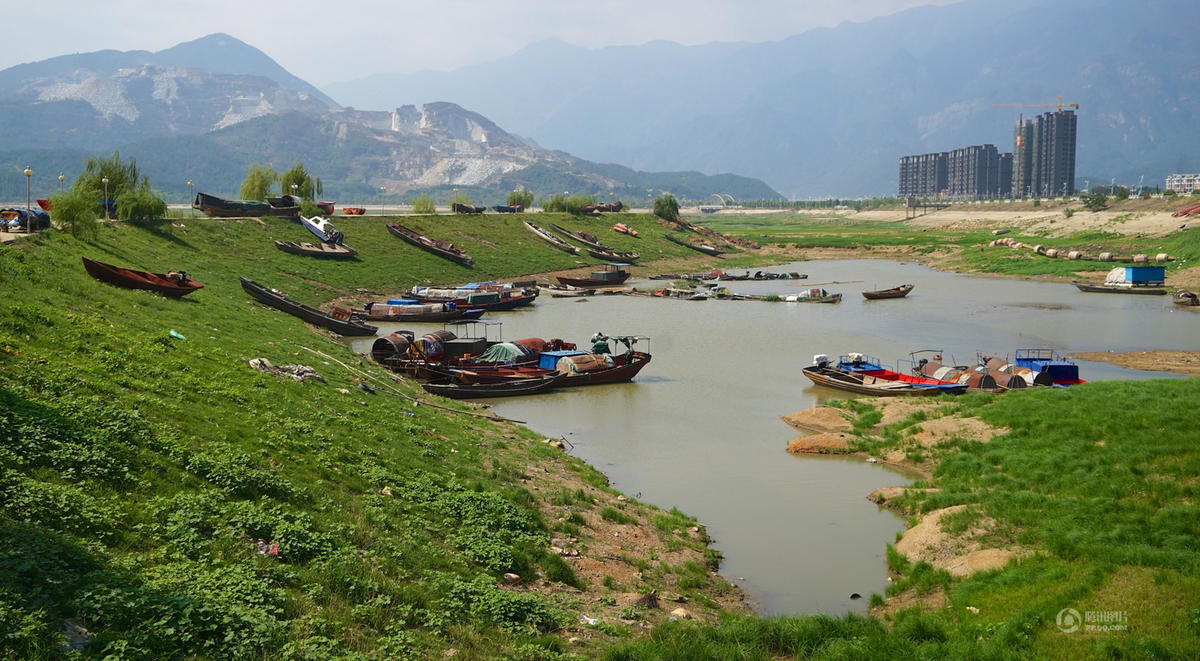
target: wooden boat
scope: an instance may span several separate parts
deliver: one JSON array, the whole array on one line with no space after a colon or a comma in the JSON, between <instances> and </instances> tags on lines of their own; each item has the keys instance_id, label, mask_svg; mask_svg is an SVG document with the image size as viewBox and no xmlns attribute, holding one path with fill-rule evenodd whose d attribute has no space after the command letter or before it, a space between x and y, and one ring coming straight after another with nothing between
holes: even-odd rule
<instances>
[{"instance_id":1,"label":"wooden boat","mask_svg":"<svg viewBox=\"0 0 1200 661\"><path fill-rule=\"evenodd\" d=\"M539 292L535 288L531 291L524 288L509 288L487 289L483 288L469 289L418 287L413 288L412 297L423 303L433 303L452 302L461 307L482 309L488 311L503 311L534 304Z\"/></svg>"},{"instance_id":2,"label":"wooden boat","mask_svg":"<svg viewBox=\"0 0 1200 661\"><path fill-rule=\"evenodd\" d=\"M42 210L48 213L52 211L52 204L49 199L37 199L36 202Z\"/></svg>"},{"instance_id":3,"label":"wooden boat","mask_svg":"<svg viewBox=\"0 0 1200 661\"><path fill-rule=\"evenodd\" d=\"M1110 293L1127 294L1150 295L1163 295L1167 293L1166 289L1162 287L1138 286L1099 285L1089 284L1074 281L1071 283L1083 292L1094 293Z\"/></svg>"},{"instance_id":4,"label":"wooden boat","mask_svg":"<svg viewBox=\"0 0 1200 661\"><path fill-rule=\"evenodd\" d=\"M100 262L83 257L82 261L87 272L96 279L123 287L155 291L168 296L181 297L203 287L202 284L192 279L184 272L153 273L120 267Z\"/></svg>"},{"instance_id":5,"label":"wooden boat","mask_svg":"<svg viewBox=\"0 0 1200 661\"><path fill-rule=\"evenodd\" d=\"M342 212L345 215L358 216L365 215L366 211L365 207L343 207Z\"/></svg>"},{"instance_id":6,"label":"wooden boat","mask_svg":"<svg viewBox=\"0 0 1200 661\"><path fill-rule=\"evenodd\" d=\"M640 258L640 253L631 251L600 250L592 248L587 248L587 253L594 258L612 262L624 262L626 263L633 262Z\"/></svg>"},{"instance_id":7,"label":"wooden boat","mask_svg":"<svg viewBox=\"0 0 1200 661\"><path fill-rule=\"evenodd\" d=\"M966 391L967 386L957 384L953 387L938 387L886 379L860 372L846 372L829 366L815 365L802 368L802 372L816 385L862 394L876 396L928 396L942 394L959 394Z\"/></svg>"},{"instance_id":8,"label":"wooden boat","mask_svg":"<svg viewBox=\"0 0 1200 661\"><path fill-rule=\"evenodd\" d=\"M538 286L540 292L556 298L575 298L589 296L595 293L595 288L583 288L565 285L543 284Z\"/></svg>"},{"instance_id":9,"label":"wooden boat","mask_svg":"<svg viewBox=\"0 0 1200 661\"><path fill-rule=\"evenodd\" d=\"M600 242L596 235L583 231L572 231L555 224L550 224L551 229L566 235L590 248L605 251L613 250L613 248Z\"/></svg>"},{"instance_id":10,"label":"wooden boat","mask_svg":"<svg viewBox=\"0 0 1200 661\"><path fill-rule=\"evenodd\" d=\"M318 208L326 215L330 216L334 215L335 211L335 204L332 202L324 201L320 201L315 203Z\"/></svg>"},{"instance_id":11,"label":"wooden boat","mask_svg":"<svg viewBox=\"0 0 1200 661\"><path fill-rule=\"evenodd\" d=\"M652 359L649 353L638 351L602 357L581 352L547 352L542 354L538 367L489 367L454 369L450 371L463 383L496 383L511 382L560 372L566 376L558 383L558 387L571 387L624 382L632 380ZM581 371L573 371L571 365L578 363L596 363L596 367L589 367ZM556 364L554 368L543 367L547 357ZM559 357L554 354L575 354Z\"/></svg>"},{"instance_id":12,"label":"wooden boat","mask_svg":"<svg viewBox=\"0 0 1200 661\"><path fill-rule=\"evenodd\" d=\"M679 245L684 246L711 256L719 256L725 253L721 250L711 245L704 244L696 245L669 234L665 234L664 238Z\"/></svg>"},{"instance_id":13,"label":"wooden boat","mask_svg":"<svg viewBox=\"0 0 1200 661\"><path fill-rule=\"evenodd\" d=\"M906 284L884 290L868 291L863 291L862 294L866 299L871 300L902 298L906 296L914 288L914 284Z\"/></svg>"},{"instance_id":14,"label":"wooden boat","mask_svg":"<svg viewBox=\"0 0 1200 661\"><path fill-rule=\"evenodd\" d=\"M617 232L629 235L629 236L638 237L638 232L632 228L628 226L623 223L616 223L612 229Z\"/></svg>"},{"instance_id":15,"label":"wooden boat","mask_svg":"<svg viewBox=\"0 0 1200 661\"><path fill-rule=\"evenodd\" d=\"M1186 290L1178 290L1173 295L1173 301L1175 305L1184 306L1200 306L1200 297L1194 292Z\"/></svg>"},{"instance_id":16,"label":"wooden boat","mask_svg":"<svg viewBox=\"0 0 1200 661\"><path fill-rule=\"evenodd\" d=\"M521 213L523 210L523 205L493 205L491 208L498 213Z\"/></svg>"},{"instance_id":17,"label":"wooden boat","mask_svg":"<svg viewBox=\"0 0 1200 661\"><path fill-rule=\"evenodd\" d=\"M842 297L842 293L832 293L822 288L811 288L804 290L797 294L791 295L784 297L784 302L811 303L826 303L833 304L840 303Z\"/></svg>"},{"instance_id":18,"label":"wooden boat","mask_svg":"<svg viewBox=\"0 0 1200 661\"><path fill-rule=\"evenodd\" d=\"M422 304L414 301L399 304L374 302L364 303L364 310L361 316L369 321L392 322L412 322L416 323L448 321L458 319L477 319L485 313L483 309L460 307L453 303L432 303Z\"/></svg>"},{"instance_id":19,"label":"wooden boat","mask_svg":"<svg viewBox=\"0 0 1200 661\"><path fill-rule=\"evenodd\" d=\"M482 214L486 211L486 207L482 206L478 206L460 203L453 203L451 206L453 212L457 214Z\"/></svg>"},{"instance_id":20,"label":"wooden boat","mask_svg":"<svg viewBox=\"0 0 1200 661\"><path fill-rule=\"evenodd\" d=\"M579 254L579 248L568 243L553 233L538 226L528 221L524 221L524 225L531 231L555 248L571 254Z\"/></svg>"},{"instance_id":21,"label":"wooden boat","mask_svg":"<svg viewBox=\"0 0 1200 661\"><path fill-rule=\"evenodd\" d=\"M594 271L590 273L590 277L555 276L562 285L585 288L593 288L617 286L623 283L630 277L631 273L620 267L629 265L622 263L610 263L605 265L605 269L601 271Z\"/></svg>"},{"instance_id":22,"label":"wooden boat","mask_svg":"<svg viewBox=\"0 0 1200 661\"><path fill-rule=\"evenodd\" d=\"M299 206L286 206L274 205L267 202L242 200L228 200L215 196L198 192L191 207L197 209L209 217L258 217L267 216L296 217L299 213ZM281 201L284 198L272 198Z\"/></svg>"},{"instance_id":23,"label":"wooden boat","mask_svg":"<svg viewBox=\"0 0 1200 661\"><path fill-rule=\"evenodd\" d=\"M497 383L467 383L459 382L437 383L423 383L422 388L430 393L454 399L467 399L529 395L546 392L557 387L566 375L555 372L535 377Z\"/></svg>"},{"instance_id":24,"label":"wooden boat","mask_svg":"<svg viewBox=\"0 0 1200 661\"><path fill-rule=\"evenodd\" d=\"M341 244L343 240L343 236L341 232L330 223L328 219L319 216L307 217L301 215L299 218L300 223L315 236L322 241L333 244Z\"/></svg>"},{"instance_id":25,"label":"wooden boat","mask_svg":"<svg viewBox=\"0 0 1200 661\"><path fill-rule=\"evenodd\" d=\"M473 258L460 248L448 241L433 239L397 223L391 223L387 225L389 233L415 246L440 257L470 268L474 267Z\"/></svg>"},{"instance_id":26,"label":"wooden boat","mask_svg":"<svg viewBox=\"0 0 1200 661\"><path fill-rule=\"evenodd\" d=\"M335 306L332 315L290 300L281 292L268 288L242 276L239 280L244 290L260 302L298 317L312 324L329 329L346 336L366 336L375 335L378 329L353 317L349 309Z\"/></svg>"},{"instance_id":27,"label":"wooden boat","mask_svg":"<svg viewBox=\"0 0 1200 661\"><path fill-rule=\"evenodd\" d=\"M342 244L302 242L281 241L275 240L276 247L285 252L302 255L340 259L348 259L356 256L356 251L348 246Z\"/></svg>"}]
</instances>

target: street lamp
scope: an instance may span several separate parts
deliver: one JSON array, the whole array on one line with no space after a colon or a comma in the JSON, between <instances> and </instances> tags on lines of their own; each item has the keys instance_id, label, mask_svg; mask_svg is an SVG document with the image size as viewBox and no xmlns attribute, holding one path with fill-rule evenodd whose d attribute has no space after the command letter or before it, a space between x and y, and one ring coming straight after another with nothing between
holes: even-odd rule
<instances>
[{"instance_id":1,"label":"street lamp","mask_svg":"<svg viewBox=\"0 0 1200 661\"><path fill-rule=\"evenodd\" d=\"M384 195L386 191L386 187L381 185L380 190L380 199L381 209L380 213L382 217L384 214Z\"/></svg>"},{"instance_id":2,"label":"street lamp","mask_svg":"<svg viewBox=\"0 0 1200 661\"><path fill-rule=\"evenodd\" d=\"M191 217L194 217L195 211L194 203L195 199L193 191L193 181L189 179L186 183L188 187L189 191L188 199L188 203L191 208Z\"/></svg>"},{"instance_id":3,"label":"street lamp","mask_svg":"<svg viewBox=\"0 0 1200 661\"><path fill-rule=\"evenodd\" d=\"M106 219L109 218L109 202L108 198L107 187L109 180L107 177L103 177L102 181L104 188L104 198L102 201L102 205L104 208L104 216Z\"/></svg>"},{"instance_id":4,"label":"street lamp","mask_svg":"<svg viewBox=\"0 0 1200 661\"><path fill-rule=\"evenodd\" d=\"M28 166L24 169L24 173L27 178L27 212L30 211L30 197L31 199L30 191L31 177L33 173L32 169Z\"/></svg>"},{"instance_id":5,"label":"street lamp","mask_svg":"<svg viewBox=\"0 0 1200 661\"><path fill-rule=\"evenodd\" d=\"M63 188L65 180L65 176L60 172L59 176L58 174L58 179L60 183L60 195L63 191Z\"/></svg>"},{"instance_id":6,"label":"street lamp","mask_svg":"<svg viewBox=\"0 0 1200 661\"><path fill-rule=\"evenodd\" d=\"M297 192L298 186L298 184L292 182L291 186L292 196L295 197Z\"/></svg>"}]
</instances>

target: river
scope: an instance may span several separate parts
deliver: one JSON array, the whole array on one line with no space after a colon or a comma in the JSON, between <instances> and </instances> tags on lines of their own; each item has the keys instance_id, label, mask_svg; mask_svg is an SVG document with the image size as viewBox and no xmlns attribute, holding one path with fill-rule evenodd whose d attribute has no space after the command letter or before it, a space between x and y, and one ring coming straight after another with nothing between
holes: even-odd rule
<instances>
[{"instance_id":1,"label":"river","mask_svg":"<svg viewBox=\"0 0 1200 661\"><path fill-rule=\"evenodd\" d=\"M648 335L653 360L632 383L563 390L535 397L491 400L497 414L526 421L529 427L550 437L566 437L573 453L607 474L615 487L630 496L666 508L675 507L702 520L724 558L721 574L740 585L761 614L865 612L867 599L850 600L851 592L866 596L886 589L885 545L904 529L901 519L865 500L872 489L908 483L906 476L859 458L792 457L785 452L786 443L800 434L782 422L780 416L847 395L813 386L799 371L818 353L866 352L892 364L917 349L940 349L949 362L968 363L980 352L1011 356L1016 348L1052 348L1062 351L1200 349L1195 314L1173 308L1169 297L1084 294L1068 284L984 278L935 271L916 264L877 260L792 262L769 270L808 273L808 281L728 282L732 292L787 294L818 283L845 296L837 305L712 300L701 302L629 296L592 296L586 300L542 298L530 309L491 316L503 322L503 338L560 337L586 348L592 333ZM1140 379L1165 375L1121 369L1106 363L1080 362L1082 379ZM859 292L914 282L916 287L905 300L865 301ZM631 284L643 289L664 283L635 280ZM366 352L370 339L355 341L355 349ZM381 335L400 327L384 324Z\"/></svg>"}]
</instances>

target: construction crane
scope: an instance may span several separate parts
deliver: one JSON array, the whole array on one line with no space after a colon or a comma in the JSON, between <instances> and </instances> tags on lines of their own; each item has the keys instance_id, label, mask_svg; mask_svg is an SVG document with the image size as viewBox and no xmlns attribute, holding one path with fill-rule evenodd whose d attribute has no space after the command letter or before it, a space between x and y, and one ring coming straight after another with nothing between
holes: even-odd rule
<instances>
[{"instance_id":1,"label":"construction crane","mask_svg":"<svg viewBox=\"0 0 1200 661\"><path fill-rule=\"evenodd\" d=\"M1055 108L1060 112L1065 108L1073 108L1077 110L1081 107L1079 103L1063 103L1062 96L1058 96L1057 104L1018 104L1014 103L998 104L993 104L993 107L1005 107L1028 108Z\"/></svg>"}]
</instances>

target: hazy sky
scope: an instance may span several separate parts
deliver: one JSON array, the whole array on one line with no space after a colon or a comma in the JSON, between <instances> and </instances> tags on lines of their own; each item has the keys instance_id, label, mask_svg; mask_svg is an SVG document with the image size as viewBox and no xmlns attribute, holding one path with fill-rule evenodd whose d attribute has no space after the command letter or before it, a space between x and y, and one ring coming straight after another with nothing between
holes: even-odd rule
<instances>
[{"instance_id":1,"label":"hazy sky","mask_svg":"<svg viewBox=\"0 0 1200 661\"><path fill-rule=\"evenodd\" d=\"M509 55L527 44L552 37L590 48L663 39L689 45L718 41L775 41L815 27L830 27L846 21L861 21L920 5L947 4L955 0L445 0L379 2L368 0L206 0L186 3L175 0L4 0L4 17L9 37L0 53L0 69L64 54L108 49L157 51L216 32L225 32L265 52L292 73L316 85L355 79L377 72L406 73L429 69L446 70Z\"/></svg>"}]
</instances>

